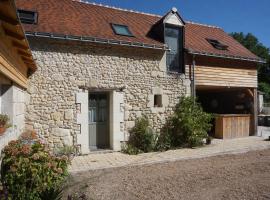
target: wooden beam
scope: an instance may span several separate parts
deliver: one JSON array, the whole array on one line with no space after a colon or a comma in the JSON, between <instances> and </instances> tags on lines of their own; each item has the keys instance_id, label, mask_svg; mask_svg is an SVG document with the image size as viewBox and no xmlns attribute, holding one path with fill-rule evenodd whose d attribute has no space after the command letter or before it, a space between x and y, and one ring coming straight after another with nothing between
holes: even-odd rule
<instances>
[{"instance_id":1,"label":"wooden beam","mask_svg":"<svg viewBox=\"0 0 270 200\"><path fill-rule=\"evenodd\" d=\"M13 25L19 25L19 23L17 19L14 19L8 16L6 16L0 13L0 20L6 23Z\"/></svg>"},{"instance_id":2,"label":"wooden beam","mask_svg":"<svg viewBox=\"0 0 270 200\"><path fill-rule=\"evenodd\" d=\"M21 57L24 62L25 63L30 64L34 64L33 60L30 58L23 56L21 56Z\"/></svg>"},{"instance_id":3,"label":"wooden beam","mask_svg":"<svg viewBox=\"0 0 270 200\"><path fill-rule=\"evenodd\" d=\"M258 98L257 94L258 96L257 92L257 88L254 88L253 91L253 121L254 129L253 127L254 133L254 135L257 136L258 134L258 100L257 96Z\"/></svg>"},{"instance_id":4,"label":"wooden beam","mask_svg":"<svg viewBox=\"0 0 270 200\"><path fill-rule=\"evenodd\" d=\"M28 47L27 46L22 44L17 41L12 41L12 44L14 47L26 50L28 50Z\"/></svg>"},{"instance_id":5,"label":"wooden beam","mask_svg":"<svg viewBox=\"0 0 270 200\"><path fill-rule=\"evenodd\" d=\"M23 56L25 56L31 58L32 56L29 52L21 50L16 51L19 52L17 53Z\"/></svg>"},{"instance_id":6,"label":"wooden beam","mask_svg":"<svg viewBox=\"0 0 270 200\"><path fill-rule=\"evenodd\" d=\"M27 78L15 68L11 65L10 64L7 60L0 56L0 72L9 78L13 81L25 88L27 87Z\"/></svg>"},{"instance_id":7,"label":"wooden beam","mask_svg":"<svg viewBox=\"0 0 270 200\"><path fill-rule=\"evenodd\" d=\"M252 90L250 89L247 90L250 96L254 98L254 94Z\"/></svg>"},{"instance_id":8,"label":"wooden beam","mask_svg":"<svg viewBox=\"0 0 270 200\"><path fill-rule=\"evenodd\" d=\"M30 66L35 65L34 62L32 62L24 60L24 63L27 65L32 65Z\"/></svg>"},{"instance_id":9,"label":"wooden beam","mask_svg":"<svg viewBox=\"0 0 270 200\"><path fill-rule=\"evenodd\" d=\"M4 27L5 34L10 37L14 38L18 40L24 40L25 39L24 35L22 35L11 30L7 29Z\"/></svg>"},{"instance_id":10,"label":"wooden beam","mask_svg":"<svg viewBox=\"0 0 270 200\"><path fill-rule=\"evenodd\" d=\"M26 61L32 62L32 59L28 58L29 57L22 56L22 58L25 62Z\"/></svg>"}]
</instances>

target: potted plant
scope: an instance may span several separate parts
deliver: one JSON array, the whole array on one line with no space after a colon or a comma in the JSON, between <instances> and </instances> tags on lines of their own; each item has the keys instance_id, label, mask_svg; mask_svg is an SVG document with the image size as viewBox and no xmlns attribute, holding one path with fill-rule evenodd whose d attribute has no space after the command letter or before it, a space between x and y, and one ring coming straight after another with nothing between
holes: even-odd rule
<instances>
[{"instance_id":1,"label":"potted plant","mask_svg":"<svg viewBox=\"0 0 270 200\"><path fill-rule=\"evenodd\" d=\"M9 119L8 115L4 114L0 114L0 136L1 136L5 133L6 129L10 127L9 120Z\"/></svg>"}]
</instances>

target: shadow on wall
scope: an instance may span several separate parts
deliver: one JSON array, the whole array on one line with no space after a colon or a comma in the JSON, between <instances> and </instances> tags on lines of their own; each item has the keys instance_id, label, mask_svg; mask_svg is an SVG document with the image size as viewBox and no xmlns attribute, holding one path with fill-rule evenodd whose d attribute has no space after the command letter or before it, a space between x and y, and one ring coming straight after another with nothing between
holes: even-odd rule
<instances>
[{"instance_id":1,"label":"shadow on wall","mask_svg":"<svg viewBox=\"0 0 270 200\"><path fill-rule=\"evenodd\" d=\"M124 46L104 45L88 43L76 41L67 41L69 40L62 41L43 38L34 39L36 38L30 38L29 41L32 51L38 51L55 52L71 54L81 54L107 56L114 56L119 57L120 54L122 58L132 58L141 60L143 58L147 60L161 60L164 54L163 50L136 48L132 48ZM40 45L40 43L47 44L45 45ZM61 45L61 48L58 46ZM69 47L72 46L72 48Z\"/></svg>"}]
</instances>

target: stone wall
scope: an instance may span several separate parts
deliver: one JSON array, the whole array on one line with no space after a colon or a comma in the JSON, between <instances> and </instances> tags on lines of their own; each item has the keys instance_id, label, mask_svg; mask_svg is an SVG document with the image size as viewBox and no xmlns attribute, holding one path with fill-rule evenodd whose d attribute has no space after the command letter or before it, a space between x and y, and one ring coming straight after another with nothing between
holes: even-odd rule
<instances>
[{"instance_id":1,"label":"stone wall","mask_svg":"<svg viewBox=\"0 0 270 200\"><path fill-rule=\"evenodd\" d=\"M1 136L0 137L0 153L1 155L1 150L12 140L13 140L17 139L24 130L25 126L25 108L27 96L26 91L14 84L12 85L11 81L6 82L2 83L2 77L0 77L0 105L1 103L0 109L0 113L2 114L6 114L8 115L10 119L10 123L12 126Z\"/></svg>"},{"instance_id":2,"label":"stone wall","mask_svg":"<svg viewBox=\"0 0 270 200\"><path fill-rule=\"evenodd\" d=\"M190 91L190 81L186 79L184 75L176 74L168 74L164 63L164 51L103 45L103 46L86 43L69 42L58 41L50 39L39 39L29 38L29 40L33 55L38 66L38 70L31 76L28 91L30 95L30 101L27 107L26 123L28 128L33 128L42 134L46 138L52 147L67 144L76 143L75 135L79 133L80 129L76 122L76 115L78 108L76 104L76 93L82 91L82 89L97 90L123 90L124 94L124 106L125 112L124 117L125 121L124 126L125 132L134 125L135 119L143 114L148 116L155 129L160 129L178 101L179 96L184 95L189 95ZM156 92L163 95L163 108L153 108L153 97Z\"/></svg>"}]
</instances>

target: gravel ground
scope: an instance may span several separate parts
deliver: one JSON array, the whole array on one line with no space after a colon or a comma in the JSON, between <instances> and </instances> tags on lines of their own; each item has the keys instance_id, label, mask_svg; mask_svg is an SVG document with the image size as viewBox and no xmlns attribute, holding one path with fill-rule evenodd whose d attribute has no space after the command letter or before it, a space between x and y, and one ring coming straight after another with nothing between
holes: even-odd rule
<instances>
[{"instance_id":1,"label":"gravel ground","mask_svg":"<svg viewBox=\"0 0 270 200\"><path fill-rule=\"evenodd\" d=\"M251 152L243 154L218 156L214 157L151 165L117 168L84 172L75 174L70 177L67 187L64 192L64 199L67 199L67 194L73 194L77 193L86 195L86 199L126 200L149 199L153 200L176 199L193 200L197 199L210 200L219 200L221 199L238 200L270 199L270 149L268 150Z\"/></svg>"}]
</instances>

